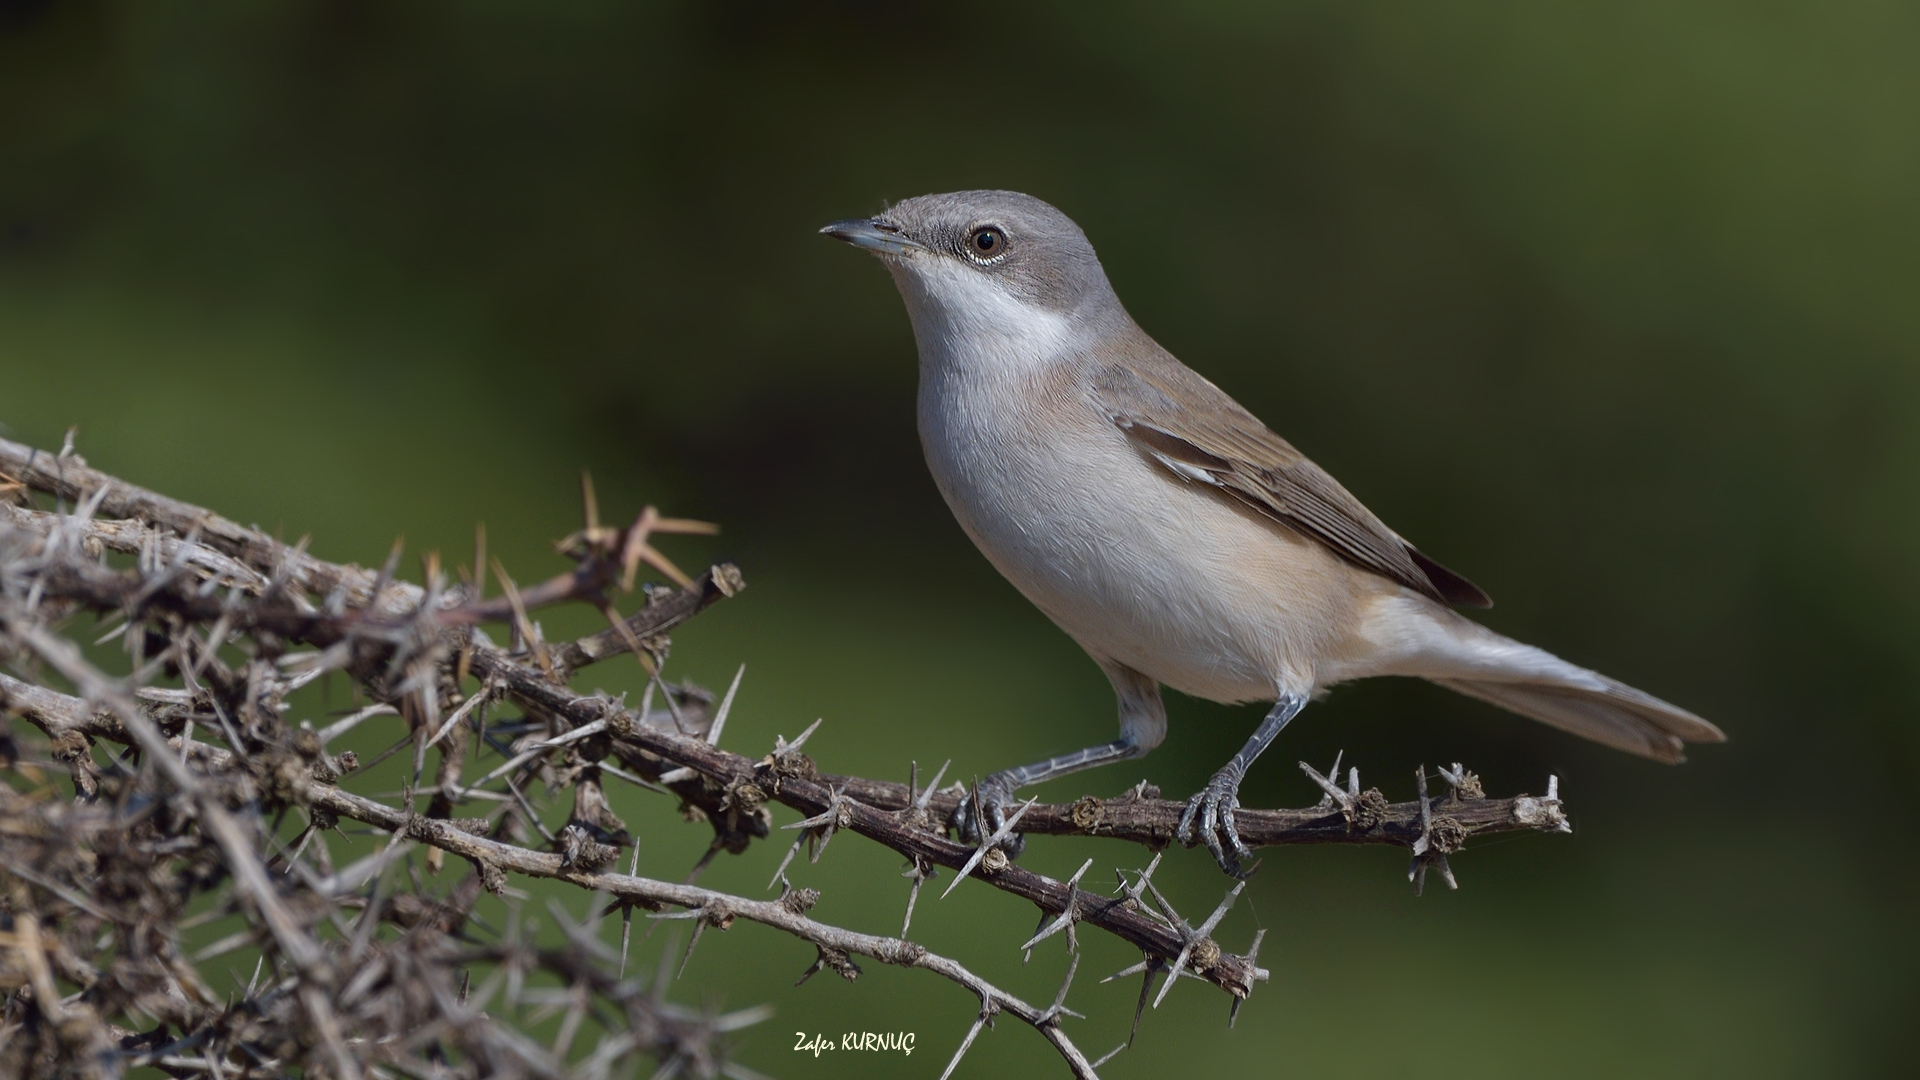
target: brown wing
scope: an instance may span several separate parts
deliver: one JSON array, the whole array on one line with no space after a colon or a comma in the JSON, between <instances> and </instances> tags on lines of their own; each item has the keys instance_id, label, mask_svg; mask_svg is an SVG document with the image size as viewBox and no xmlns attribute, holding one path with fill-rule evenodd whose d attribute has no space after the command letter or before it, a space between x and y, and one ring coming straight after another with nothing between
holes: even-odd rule
<instances>
[{"instance_id":1,"label":"brown wing","mask_svg":"<svg viewBox=\"0 0 1920 1080\"><path fill-rule=\"evenodd\" d=\"M1321 542L1348 561L1443 602L1482 607L1492 602L1480 588L1420 553L1377 518L1335 480L1213 384L1168 356L1159 364L1106 367L1095 380L1095 395L1114 421L1154 459L1183 479L1209 484L1271 518Z\"/></svg>"}]
</instances>

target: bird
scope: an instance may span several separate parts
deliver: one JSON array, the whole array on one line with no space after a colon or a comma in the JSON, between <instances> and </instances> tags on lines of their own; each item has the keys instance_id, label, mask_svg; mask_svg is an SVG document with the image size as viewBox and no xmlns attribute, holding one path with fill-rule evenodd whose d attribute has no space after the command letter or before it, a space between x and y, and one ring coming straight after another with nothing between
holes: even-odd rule
<instances>
[{"instance_id":1,"label":"bird","mask_svg":"<svg viewBox=\"0 0 1920 1080\"><path fill-rule=\"evenodd\" d=\"M879 257L904 300L919 355L918 428L929 472L958 524L1001 575L1088 653L1109 678L1118 701L1118 739L981 778L947 824L970 844L1004 834L1018 789L1088 768L1139 757L1162 743L1168 727L1161 686L1213 702L1273 702L1249 740L1183 807L1175 837L1186 847L1203 844L1224 872L1244 878L1251 853L1237 833L1238 789L1250 766L1308 702L1336 684L1376 675L1418 677L1585 738L1660 762L1682 762L1684 744L1724 742L1723 731L1690 711L1489 629L1454 608L1492 606L1487 594L1395 533L1337 481L1220 388L1166 351L1129 316L1081 227L1050 203L1014 191L974 190L907 198L872 217L835 221L819 231ZM1009 834L1000 844L1017 856L1023 841Z\"/></svg>"}]
</instances>

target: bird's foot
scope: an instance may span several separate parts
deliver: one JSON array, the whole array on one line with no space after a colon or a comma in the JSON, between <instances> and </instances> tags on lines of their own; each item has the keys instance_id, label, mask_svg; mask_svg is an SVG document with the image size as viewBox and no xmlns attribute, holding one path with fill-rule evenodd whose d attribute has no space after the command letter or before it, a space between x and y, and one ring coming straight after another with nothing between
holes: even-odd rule
<instances>
[{"instance_id":1,"label":"bird's foot","mask_svg":"<svg viewBox=\"0 0 1920 1080\"><path fill-rule=\"evenodd\" d=\"M1242 778L1241 772L1228 767L1217 772L1202 790L1194 794L1187 802L1175 836L1185 846L1190 847L1197 843L1204 844L1225 873L1241 879L1248 877L1254 868L1242 866L1242 860L1252 857L1252 851L1239 839L1233 812L1238 807L1237 790Z\"/></svg>"},{"instance_id":2,"label":"bird's foot","mask_svg":"<svg viewBox=\"0 0 1920 1080\"><path fill-rule=\"evenodd\" d=\"M1007 773L993 773L979 781L972 792L958 804L946 824L964 844L975 845L1001 831L1006 824L1014 799L1015 783ZM1016 832L996 845L1011 859L1017 859L1024 849L1024 836Z\"/></svg>"}]
</instances>

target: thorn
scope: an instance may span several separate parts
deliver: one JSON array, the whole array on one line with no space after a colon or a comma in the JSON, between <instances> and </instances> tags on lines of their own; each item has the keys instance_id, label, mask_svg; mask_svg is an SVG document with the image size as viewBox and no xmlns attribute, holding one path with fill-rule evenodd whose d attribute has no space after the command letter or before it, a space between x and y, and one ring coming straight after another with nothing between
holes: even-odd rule
<instances>
[{"instance_id":1,"label":"thorn","mask_svg":"<svg viewBox=\"0 0 1920 1080\"><path fill-rule=\"evenodd\" d=\"M692 590L694 581L666 557L650 545L643 543L639 545L639 558L664 574L682 590Z\"/></svg>"},{"instance_id":2,"label":"thorn","mask_svg":"<svg viewBox=\"0 0 1920 1080\"><path fill-rule=\"evenodd\" d=\"M996 1009L989 1000L983 996L981 1012L965 1037L945 1070L941 1075L940 1080L948 1080L982 1029L990 1020Z\"/></svg>"},{"instance_id":3,"label":"thorn","mask_svg":"<svg viewBox=\"0 0 1920 1080\"><path fill-rule=\"evenodd\" d=\"M1322 796L1315 808L1323 809L1340 802L1337 791L1329 787L1329 783L1337 787L1341 763L1344 757L1344 750L1337 752L1335 762L1324 778L1314 773L1302 761L1300 765L1307 773L1323 790Z\"/></svg>"},{"instance_id":4,"label":"thorn","mask_svg":"<svg viewBox=\"0 0 1920 1080\"><path fill-rule=\"evenodd\" d=\"M381 596L392 582L404 549L404 536L395 539L387 559L378 574L375 581L369 603L377 606Z\"/></svg>"},{"instance_id":5,"label":"thorn","mask_svg":"<svg viewBox=\"0 0 1920 1080\"><path fill-rule=\"evenodd\" d=\"M771 889L784 878L786 870L799 850L807 835L803 833L797 836L777 869L767 888Z\"/></svg>"},{"instance_id":6,"label":"thorn","mask_svg":"<svg viewBox=\"0 0 1920 1080\"><path fill-rule=\"evenodd\" d=\"M1047 916L1044 911L1040 920L1045 929L1039 929L1022 947L1025 952L1023 964L1030 960L1032 950L1036 944L1064 929L1069 932L1070 949L1077 956L1077 943L1072 932L1076 917L1076 904L1080 890L1078 884L1094 861L1089 857L1067 882L1069 891L1065 906L1051 924L1047 925Z\"/></svg>"},{"instance_id":7,"label":"thorn","mask_svg":"<svg viewBox=\"0 0 1920 1080\"><path fill-rule=\"evenodd\" d=\"M624 979L624 972L627 965L630 943L633 906L630 903L623 905L620 962L618 978ZM637 868L639 853L639 838L635 836L632 854L630 861L629 876L637 876Z\"/></svg>"},{"instance_id":8,"label":"thorn","mask_svg":"<svg viewBox=\"0 0 1920 1080\"><path fill-rule=\"evenodd\" d=\"M246 992L243 996L243 1000L251 1000L253 996L257 982L261 973L265 954L264 949L256 960L256 966L247 986Z\"/></svg>"},{"instance_id":9,"label":"thorn","mask_svg":"<svg viewBox=\"0 0 1920 1080\"><path fill-rule=\"evenodd\" d=\"M651 670L651 662L646 652L644 643L640 641L634 630L620 614L614 602L608 599L598 605L601 612L621 638L624 646L645 669Z\"/></svg>"},{"instance_id":10,"label":"thorn","mask_svg":"<svg viewBox=\"0 0 1920 1080\"><path fill-rule=\"evenodd\" d=\"M744 673L745 666L743 662L738 669L710 725L706 740L710 746L717 746Z\"/></svg>"},{"instance_id":11,"label":"thorn","mask_svg":"<svg viewBox=\"0 0 1920 1080\"><path fill-rule=\"evenodd\" d=\"M800 749L823 723L824 718L819 718L810 725L791 743L786 742L783 736L776 736L776 744L775 753Z\"/></svg>"},{"instance_id":12,"label":"thorn","mask_svg":"<svg viewBox=\"0 0 1920 1080\"><path fill-rule=\"evenodd\" d=\"M818 815L781 827L787 830L801 829L808 830L820 829L820 839L810 855L810 862L817 863L836 830L849 822L842 819L850 819L849 801L844 799L845 784L838 788L831 789L832 794L827 809Z\"/></svg>"},{"instance_id":13,"label":"thorn","mask_svg":"<svg viewBox=\"0 0 1920 1080\"><path fill-rule=\"evenodd\" d=\"M1235 884L1208 918L1197 928L1188 927L1181 919L1181 935L1183 939L1183 946L1174 963L1169 977L1153 1003L1156 1010L1184 970L1194 948L1203 941L1208 939L1214 929L1228 912L1247 883L1244 879ZM1173 910L1155 888L1154 892L1157 899L1167 911L1170 918L1174 916Z\"/></svg>"},{"instance_id":14,"label":"thorn","mask_svg":"<svg viewBox=\"0 0 1920 1080\"><path fill-rule=\"evenodd\" d=\"M693 581L647 542L651 534L712 535L719 533L719 527L715 524L687 519L662 519L654 507L647 505L626 532L621 555L623 591L631 591L638 564L644 561L670 578L680 589L691 589Z\"/></svg>"},{"instance_id":15,"label":"thorn","mask_svg":"<svg viewBox=\"0 0 1920 1080\"><path fill-rule=\"evenodd\" d=\"M1203 938L1210 935L1233 905L1234 901L1244 888L1247 883L1243 880L1236 883L1202 925L1195 932L1198 936Z\"/></svg>"},{"instance_id":16,"label":"thorn","mask_svg":"<svg viewBox=\"0 0 1920 1080\"><path fill-rule=\"evenodd\" d=\"M985 838L958 872L954 881L942 895L943 900L984 858L988 851L1000 842L1014 835L1014 827L1027 810L1037 803L1037 798L1030 798L1017 810L1006 821L992 836Z\"/></svg>"},{"instance_id":17,"label":"thorn","mask_svg":"<svg viewBox=\"0 0 1920 1080\"><path fill-rule=\"evenodd\" d=\"M802 830L782 862L768 888L778 881L804 841L810 836L821 836L811 854L810 863L817 863L835 831L841 824L841 817L847 813L844 785L836 789L830 789L832 793L827 809L820 814L783 826L782 830Z\"/></svg>"},{"instance_id":18,"label":"thorn","mask_svg":"<svg viewBox=\"0 0 1920 1080\"><path fill-rule=\"evenodd\" d=\"M1146 905L1143 894L1149 888L1152 877L1165 853L1157 850L1147 868L1135 872L1140 876L1133 886L1126 885L1122 870L1116 868L1116 876L1119 882L1115 895L1124 897L1131 902L1133 907L1145 916L1163 923L1168 922L1161 914Z\"/></svg>"},{"instance_id":19,"label":"thorn","mask_svg":"<svg viewBox=\"0 0 1920 1080\"><path fill-rule=\"evenodd\" d=\"M1078 968L1081 958L1080 954L1074 953L1068 971L1052 1005L1033 1022L1036 1027L1048 1024L1057 1024L1060 1016L1069 1015L1081 1019L1085 1016L1065 1007L1064 1003Z\"/></svg>"},{"instance_id":20,"label":"thorn","mask_svg":"<svg viewBox=\"0 0 1920 1080\"><path fill-rule=\"evenodd\" d=\"M951 764L950 758L942 764L942 765L926 788L921 791L913 804L914 810L925 811L930 804L931 799L939 787L940 781Z\"/></svg>"},{"instance_id":21,"label":"thorn","mask_svg":"<svg viewBox=\"0 0 1920 1080\"><path fill-rule=\"evenodd\" d=\"M669 714L673 720L678 733L684 735L688 734L688 728L680 706L671 688L664 683L664 660L657 666L649 656L641 655L642 664L650 674L650 686L657 686L664 695Z\"/></svg>"},{"instance_id":22,"label":"thorn","mask_svg":"<svg viewBox=\"0 0 1920 1080\"><path fill-rule=\"evenodd\" d=\"M908 868L901 876L911 878L912 883L900 937L905 941L920 889L925 882L937 876L938 868L926 863L920 856L914 856Z\"/></svg>"},{"instance_id":23,"label":"thorn","mask_svg":"<svg viewBox=\"0 0 1920 1080\"><path fill-rule=\"evenodd\" d=\"M525 645L533 654L544 674L551 680L554 675L554 669L544 643L531 622L517 588L499 560L495 558L493 562L494 571L509 601L514 617L514 624Z\"/></svg>"},{"instance_id":24,"label":"thorn","mask_svg":"<svg viewBox=\"0 0 1920 1080\"><path fill-rule=\"evenodd\" d=\"M1451 771L1442 766L1437 770L1442 778L1446 780L1452 790L1449 797L1454 801L1484 798L1484 789L1478 776L1465 768L1463 764L1455 762Z\"/></svg>"},{"instance_id":25,"label":"thorn","mask_svg":"<svg viewBox=\"0 0 1920 1080\"><path fill-rule=\"evenodd\" d=\"M1171 904L1151 881L1144 882L1147 891L1151 893L1157 905L1160 909L1163 918L1170 927L1185 927L1185 921L1176 911Z\"/></svg>"},{"instance_id":26,"label":"thorn","mask_svg":"<svg viewBox=\"0 0 1920 1080\"><path fill-rule=\"evenodd\" d=\"M1164 964L1158 957L1151 957L1140 966L1144 974L1142 989L1136 1005L1136 1009L1126 1046L1131 1047L1137 1037L1139 1028L1152 988L1154 978ZM1167 984L1171 984L1174 980L1170 977Z\"/></svg>"},{"instance_id":27,"label":"thorn","mask_svg":"<svg viewBox=\"0 0 1920 1080\"><path fill-rule=\"evenodd\" d=\"M706 916L706 910L703 906L697 913L700 917L691 936L681 964L675 976L676 980L684 976L685 969L702 934L708 923Z\"/></svg>"},{"instance_id":28,"label":"thorn","mask_svg":"<svg viewBox=\"0 0 1920 1080\"><path fill-rule=\"evenodd\" d=\"M1416 897L1423 895L1426 872L1430 865L1437 867L1442 877L1451 889L1458 889L1457 880L1449 867L1446 852L1432 851L1431 831L1432 827L1431 801L1429 797L1425 771L1423 765L1415 772L1420 812L1421 833L1412 846L1413 858L1408 871L1408 880L1416 886Z\"/></svg>"},{"instance_id":29,"label":"thorn","mask_svg":"<svg viewBox=\"0 0 1920 1080\"><path fill-rule=\"evenodd\" d=\"M1257 958L1264 937L1267 932L1265 928L1257 930L1249 949L1245 956L1245 961L1252 967ZM1240 1007L1246 999L1237 995L1232 995L1229 1017L1229 1029L1234 1027Z\"/></svg>"},{"instance_id":30,"label":"thorn","mask_svg":"<svg viewBox=\"0 0 1920 1080\"><path fill-rule=\"evenodd\" d=\"M488 683L454 710L420 749L419 755L422 759L426 751L431 749L446 737L449 732L462 720L476 709L481 707L490 697L494 687L492 683Z\"/></svg>"},{"instance_id":31,"label":"thorn","mask_svg":"<svg viewBox=\"0 0 1920 1080\"><path fill-rule=\"evenodd\" d=\"M603 759L598 765L602 773L614 777L656 793L669 794L667 790L656 783L620 768L609 764Z\"/></svg>"},{"instance_id":32,"label":"thorn","mask_svg":"<svg viewBox=\"0 0 1920 1080\"><path fill-rule=\"evenodd\" d=\"M643 509L635 521L628 529L624 540L621 560L623 569L622 590L631 593L639 562L646 545L646 540L658 518L655 508L649 505Z\"/></svg>"},{"instance_id":33,"label":"thorn","mask_svg":"<svg viewBox=\"0 0 1920 1080\"><path fill-rule=\"evenodd\" d=\"M1324 793L1322 805L1337 805L1348 818L1352 820L1357 794L1357 769L1353 771L1353 778L1350 784L1351 792L1341 789L1337 782L1339 763L1337 759L1332 775L1323 775L1303 761L1297 763L1299 767Z\"/></svg>"},{"instance_id":34,"label":"thorn","mask_svg":"<svg viewBox=\"0 0 1920 1080\"><path fill-rule=\"evenodd\" d=\"M1051 913L1046 908L1042 907L1035 927L1034 934L1022 948L1023 952L1022 966L1025 966L1031 959L1033 944L1039 940L1051 917Z\"/></svg>"},{"instance_id":35,"label":"thorn","mask_svg":"<svg viewBox=\"0 0 1920 1080\"><path fill-rule=\"evenodd\" d=\"M688 886L693 885L704 871L712 862L723 847L717 837L709 846L707 850L695 863L682 883Z\"/></svg>"}]
</instances>

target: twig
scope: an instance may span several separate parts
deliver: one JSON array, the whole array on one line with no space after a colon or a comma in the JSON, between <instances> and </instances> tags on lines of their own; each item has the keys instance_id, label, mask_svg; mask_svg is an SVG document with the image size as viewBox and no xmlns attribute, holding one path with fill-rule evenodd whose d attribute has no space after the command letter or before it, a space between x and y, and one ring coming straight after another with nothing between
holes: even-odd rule
<instances>
[{"instance_id":1,"label":"twig","mask_svg":"<svg viewBox=\"0 0 1920 1080\"><path fill-rule=\"evenodd\" d=\"M230 898L262 926L192 951L203 961L259 938L276 959L247 986L248 1016L302 1018L294 1046L321 1047L324 1059L297 1063L345 1077L426 1059L441 1039L469 1047L462 1060L498 1059L529 1075L562 1075L570 1052L600 1066L647 1047L669 1072L710 1057L715 1022L681 1023L655 988L644 995L624 978L635 906L657 919L695 919L680 965L684 968L705 929L747 918L813 944L819 958L806 970L858 975L853 955L933 970L976 994L981 1010L947 1068L950 1072L1000 1011L1040 1030L1079 1077L1095 1070L1059 1027L1080 957L1075 927L1085 922L1141 950L1139 1015L1185 977L1228 990L1230 1018L1267 972L1256 964L1262 931L1242 957L1213 940L1241 884L1196 928L1179 916L1152 880L1184 808L1143 784L1118 797L1053 805L1027 801L979 846L950 842L941 827L965 793L919 783L916 763L907 784L820 774L802 749L820 722L759 760L719 748L742 675L717 704L699 690L686 714L670 689L667 720L649 713L671 629L745 585L737 569L722 564L691 581L649 542L659 535L713 530L646 509L626 528L606 526L584 476L585 527L560 545L575 569L521 589L495 561L503 595L481 600L483 534L477 534L473 587L449 588L430 553L423 587L398 580L399 544L379 571L329 563L261 532L93 471L70 448L51 456L0 439L0 654L25 678L0 675L0 710L22 716L48 736L40 757L68 767L81 803L11 802L0 785L0 812L39 823L0 831L0 863L59 907L20 925L35 1005L51 1021L69 1022L49 979L95 946L65 932L69 914L118 923L118 902L78 886L87 869L6 848L19 838L81 829L85 844L126 842L125 813L143 813L210 839L232 882ZM1387 843L1410 848L1416 885L1430 864L1454 883L1446 858L1473 834L1568 830L1554 778L1544 798L1487 799L1467 769L1440 770L1452 789L1443 801L1429 798L1422 769L1416 802L1392 804L1337 763L1327 776L1302 766L1327 797L1309 809L1237 811L1246 844ZM920 887L944 866L984 882L1035 904L1043 914L1022 952L1065 932L1073 960L1052 1005L1036 1009L906 938ZM626 875L604 870L632 839L601 791L602 773L671 790L716 830L701 864L769 834L769 802L800 811L799 836L774 876L782 895L766 902L638 876L637 843ZM508 872L569 882L622 905L619 955L597 941L602 899L581 923L560 917L574 951L537 951L527 946L515 907L502 943L458 954L496 967L477 989L447 968L451 938L377 939L381 921L454 933L480 889L509 892ZM900 938L859 934L806 916L818 892L793 888L784 873L803 842L817 859L842 829L879 842L906 858L911 886ZM1153 858L1110 898L1080 888L1091 859L1064 883L1012 863L1004 851L1016 833L1094 835L1147 846ZM384 715L406 716L417 767L399 808L339 787L359 762L326 746L354 727ZM218 1008L177 1020L182 1035L139 1048L139 1059L179 1071L286 1070L296 1063L214 1023ZM113 615L135 674L111 679L53 627L75 608ZM374 702L316 731L287 721L287 695L333 671ZM565 685L582 666L634 651L650 677L641 709ZM418 985L423 1020L385 1043L350 1036L384 985ZM426 844L431 870L447 852L476 870L446 903L426 900L396 872L413 844ZM532 612L561 602L587 603L615 624L571 643L543 642ZM335 872L325 834L343 820L371 825L389 837L377 853ZM542 1046L487 1017L497 994L503 1009L562 1015L557 1038ZM623 619L612 606L643 562L678 582ZM574 1047L586 1018L611 1002L628 1025L588 1051ZM536 787L574 791L574 815L557 834L542 824ZM506 759L468 784L466 720ZM299 807L311 821L284 847L266 815ZM508 620L525 653L499 648L477 627ZM425 750L446 741L436 784L415 787ZM487 726L486 710L495 701L522 707L528 719ZM28 491L57 496L70 513L13 504ZM101 769L93 739L138 748ZM457 804L487 795L489 817L457 819ZM535 989L526 978L536 968L562 975L562 990ZM69 681L78 697L37 683L42 667ZM530 824L551 851L507 842ZM413 797L432 794L431 817L412 813ZM133 556L127 569L99 558L107 550ZM182 688L145 685L174 669ZM505 776L506 795L475 790ZM153 1003L140 1008L157 1017L181 1006ZM141 799L104 798L137 784ZM341 930L339 941L314 934L316 924Z\"/></svg>"}]
</instances>

